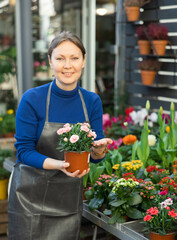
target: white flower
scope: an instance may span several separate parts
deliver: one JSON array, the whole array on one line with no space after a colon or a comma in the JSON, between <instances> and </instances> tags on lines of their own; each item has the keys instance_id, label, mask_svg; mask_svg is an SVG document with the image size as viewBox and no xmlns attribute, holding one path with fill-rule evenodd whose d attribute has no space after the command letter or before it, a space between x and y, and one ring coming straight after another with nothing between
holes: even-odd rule
<instances>
[{"instance_id":1,"label":"white flower","mask_svg":"<svg viewBox=\"0 0 177 240\"><path fill-rule=\"evenodd\" d=\"M169 198L165 200L165 203L168 205L172 205L173 203L173 199Z\"/></svg>"},{"instance_id":2,"label":"white flower","mask_svg":"<svg viewBox=\"0 0 177 240\"><path fill-rule=\"evenodd\" d=\"M157 122L158 121L158 117L157 113L153 112L153 114L152 112L148 118L150 120L153 122Z\"/></svg>"},{"instance_id":3,"label":"white flower","mask_svg":"<svg viewBox=\"0 0 177 240\"><path fill-rule=\"evenodd\" d=\"M148 135L148 145L150 146L154 146L156 142L156 137L153 135Z\"/></svg>"},{"instance_id":4,"label":"white flower","mask_svg":"<svg viewBox=\"0 0 177 240\"><path fill-rule=\"evenodd\" d=\"M161 204L160 202L161 208L162 209L167 207L167 206L166 202L162 202Z\"/></svg>"},{"instance_id":5,"label":"white flower","mask_svg":"<svg viewBox=\"0 0 177 240\"><path fill-rule=\"evenodd\" d=\"M149 121L148 124L149 127L153 127L153 122L151 121Z\"/></svg>"}]
</instances>

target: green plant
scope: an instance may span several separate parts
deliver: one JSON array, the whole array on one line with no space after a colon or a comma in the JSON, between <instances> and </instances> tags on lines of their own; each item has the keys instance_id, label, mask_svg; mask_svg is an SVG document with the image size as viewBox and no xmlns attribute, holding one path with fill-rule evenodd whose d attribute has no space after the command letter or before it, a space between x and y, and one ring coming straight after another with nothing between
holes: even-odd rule
<instances>
[{"instance_id":1,"label":"green plant","mask_svg":"<svg viewBox=\"0 0 177 240\"><path fill-rule=\"evenodd\" d=\"M150 2L150 0L125 0L123 4L125 6L137 6L141 7Z\"/></svg>"},{"instance_id":2,"label":"green plant","mask_svg":"<svg viewBox=\"0 0 177 240\"><path fill-rule=\"evenodd\" d=\"M8 150L0 149L0 180L6 179L9 178L10 174L10 172L5 169L4 170L3 164L6 157L10 157L14 155L13 154L11 150Z\"/></svg>"},{"instance_id":3,"label":"green plant","mask_svg":"<svg viewBox=\"0 0 177 240\"><path fill-rule=\"evenodd\" d=\"M130 178L128 179L121 178L113 182L111 181L109 185L112 185L112 190L109 195L108 197L109 201L108 205L110 208L110 210L106 209L103 213L107 215L111 215L109 222L110 224L114 224L116 222L121 223L125 222L125 216L127 216L132 219L141 219L143 216L141 212L138 208L139 204L142 202L142 198L136 189L139 184L138 182Z\"/></svg>"},{"instance_id":4,"label":"green plant","mask_svg":"<svg viewBox=\"0 0 177 240\"><path fill-rule=\"evenodd\" d=\"M146 230L153 232L159 233L160 235L164 235L170 232L175 232L177 231L176 227L177 221L177 212L173 207L173 199L171 198L167 198L165 201L161 202L159 201L156 206L157 207L151 207L151 208L147 210L146 214L144 217L144 221L146 226Z\"/></svg>"},{"instance_id":5,"label":"green plant","mask_svg":"<svg viewBox=\"0 0 177 240\"><path fill-rule=\"evenodd\" d=\"M1 118L2 132L3 134L10 133L15 133L15 116L14 111L13 109L9 109L8 111L7 109L7 113L2 115Z\"/></svg>"},{"instance_id":6,"label":"green plant","mask_svg":"<svg viewBox=\"0 0 177 240\"><path fill-rule=\"evenodd\" d=\"M93 140L96 138L96 133L92 131L89 124L87 123L79 123L72 125L68 123L66 124L65 124L63 128L58 129L57 134L60 136L58 144L60 145L57 149L63 150L63 148L66 152L71 151L81 152L84 151L90 152Z\"/></svg>"}]
</instances>

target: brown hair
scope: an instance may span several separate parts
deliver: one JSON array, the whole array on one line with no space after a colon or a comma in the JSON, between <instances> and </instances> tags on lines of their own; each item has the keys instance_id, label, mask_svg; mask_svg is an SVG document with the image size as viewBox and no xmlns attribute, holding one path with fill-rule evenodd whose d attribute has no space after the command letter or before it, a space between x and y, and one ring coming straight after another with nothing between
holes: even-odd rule
<instances>
[{"instance_id":1,"label":"brown hair","mask_svg":"<svg viewBox=\"0 0 177 240\"><path fill-rule=\"evenodd\" d=\"M69 41L75 44L81 51L83 55L83 59L86 52L85 47L84 47L82 42L79 37L72 33L68 31L64 31L62 32L53 39L49 46L48 53L49 57L51 58L52 53L55 48L60 44L65 41Z\"/></svg>"}]
</instances>

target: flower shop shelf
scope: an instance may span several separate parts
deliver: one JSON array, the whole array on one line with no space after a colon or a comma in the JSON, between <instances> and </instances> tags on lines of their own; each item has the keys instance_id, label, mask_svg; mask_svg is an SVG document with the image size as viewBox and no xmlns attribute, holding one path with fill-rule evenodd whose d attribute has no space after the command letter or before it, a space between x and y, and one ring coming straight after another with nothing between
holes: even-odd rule
<instances>
[{"instance_id":1,"label":"flower shop shelf","mask_svg":"<svg viewBox=\"0 0 177 240\"><path fill-rule=\"evenodd\" d=\"M106 231L117 237L122 240L148 240L149 238L148 233L146 236L143 230L145 226L142 222L142 220L137 220L124 223L120 224L117 223L112 225L110 224L108 224L109 218L102 213L96 210L92 212L90 211L87 203L85 202L84 201L83 208L83 217L84 217L95 224L96 225L102 228Z\"/></svg>"}]
</instances>

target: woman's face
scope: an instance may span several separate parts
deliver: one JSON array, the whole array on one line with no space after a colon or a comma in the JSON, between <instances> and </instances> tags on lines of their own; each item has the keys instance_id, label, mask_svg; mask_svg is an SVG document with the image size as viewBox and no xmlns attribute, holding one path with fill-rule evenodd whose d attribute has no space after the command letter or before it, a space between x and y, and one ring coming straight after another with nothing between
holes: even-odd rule
<instances>
[{"instance_id":1,"label":"woman's face","mask_svg":"<svg viewBox=\"0 0 177 240\"><path fill-rule=\"evenodd\" d=\"M77 82L81 75L82 69L83 67L84 69L85 61L85 55L83 59L83 55L80 49L73 43L69 41L64 41L55 48L52 53L51 58L49 56L49 62L52 68L57 81L56 82L57 86L64 90L68 91L72 90L77 87Z\"/></svg>"}]
</instances>

